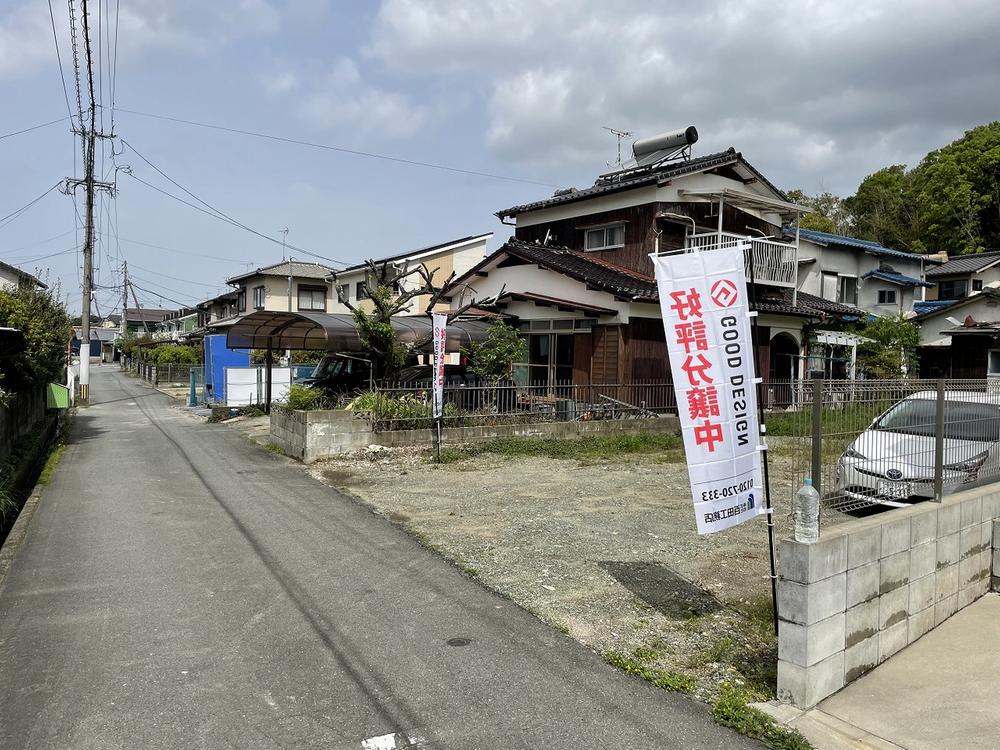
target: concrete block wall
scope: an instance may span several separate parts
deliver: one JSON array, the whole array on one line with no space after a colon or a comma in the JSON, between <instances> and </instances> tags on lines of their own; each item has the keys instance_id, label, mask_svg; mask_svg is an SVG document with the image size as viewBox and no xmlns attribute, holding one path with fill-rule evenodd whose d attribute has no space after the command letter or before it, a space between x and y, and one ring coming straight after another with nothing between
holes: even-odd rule
<instances>
[{"instance_id":1,"label":"concrete block wall","mask_svg":"<svg viewBox=\"0 0 1000 750\"><path fill-rule=\"evenodd\" d=\"M824 529L819 542L810 545L784 539L780 545L778 672L778 698L806 709L857 679L990 590L1000 578L1000 487L988 486L949 496L941 504L929 502Z\"/></svg>"},{"instance_id":2,"label":"concrete block wall","mask_svg":"<svg viewBox=\"0 0 1000 750\"><path fill-rule=\"evenodd\" d=\"M307 463L329 457L362 449L370 445L380 445L388 447L431 446L434 438L432 430L424 429L373 432L367 420L357 418L353 412L342 410L291 411L275 407L270 415L270 438L288 455ZM460 445L464 443L506 437L541 437L574 438L587 434L658 432L679 432L677 417L666 416L661 418L493 425L443 428L442 444Z\"/></svg>"}]
</instances>

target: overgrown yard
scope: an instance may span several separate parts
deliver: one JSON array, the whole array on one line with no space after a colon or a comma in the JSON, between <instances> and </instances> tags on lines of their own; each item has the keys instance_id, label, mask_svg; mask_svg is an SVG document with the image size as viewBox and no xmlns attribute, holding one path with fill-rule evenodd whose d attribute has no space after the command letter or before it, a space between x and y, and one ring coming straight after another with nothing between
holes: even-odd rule
<instances>
[{"instance_id":1,"label":"overgrown yard","mask_svg":"<svg viewBox=\"0 0 1000 750\"><path fill-rule=\"evenodd\" d=\"M445 448L442 465L431 463L429 450L372 449L312 466L309 470L322 481L347 491L452 560L467 573L536 614L540 618L605 655L613 663L669 689L688 691L714 703L724 682L748 689L756 697L773 695L776 644L771 624L766 525L763 518L720 534L697 536L680 439L671 435L595 437L578 441L504 440L462 448ZM779 537L786 529L793 461L776 449L771 466Z\"/></svg>"}]
</instances>

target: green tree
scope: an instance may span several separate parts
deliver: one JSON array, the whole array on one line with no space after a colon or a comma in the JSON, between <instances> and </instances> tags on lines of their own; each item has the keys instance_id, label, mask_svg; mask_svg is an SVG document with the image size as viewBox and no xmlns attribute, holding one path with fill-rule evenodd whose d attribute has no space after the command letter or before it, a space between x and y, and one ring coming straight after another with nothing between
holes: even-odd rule
<instances>
[{"instance_id":1,"label":"green tree","mask_svg":"<svg viewBox=\"0 0 1000 750\"><path fill-rule=\"evenodd\" d=\"M911 177L907 174L905 165L893 165L879 170L867 176L860 185L856 193L845 200L845 205L852 217L856 236L877 242L887 247L899 249L925 250L915 227L915 208L910 192Z\"/></svg>"},{"instance_id":2,"label":"green tree","mask_svg":"<svg viewBox=\"0 0 1000 750\"><path fill-rule=\"evenodd\" d=\"M801 228L843 235L850 233L852 228L851 217L842 198L830 192L824 192L814 196L809 196L801 190L796 189L788 192L787 196L789 200L812 209L812 212L803 216L800 222Z\"/></svg>"},{"instance_id":3,"label":"green tree","mask_svg":"<svg viewBox=\"0 0 1000 750\"><path fill-rule=\"evenodd\" d=\"M491 383L495 384L504 379L510 378L513 364L524 360L527 352L527 344L516 329L497 319L491 324L483 341L471 343L460 350L469 358L469 370Z\"/></svg>"},{"instance_id":4,"label":"green tree","mask_svg":"<svg viewBox=\"0 0 1000 750\"><path fill-rule=\"evenodd\" d=\"M920 234L926 245L934 251L945 250L951 252L972 253L1000 249L1000 120L968 130L963 137L940 149L929 153L911 175L910 200L917 210Z\"/></svg>"},{"instance_id":5,"label":"green tree","mask_svg":"<svg viewBox=\"0 0 1000 750\"><path fill-rule=\"evenodd\" d=\"M157 364L198 364L201 360L201 350L193 346L174 344L165 344L152 349L149 354L148 361Z\"/></svg>"},{"instance_id":6,"label":"green tree","mask_svg":"<svg viewBox=\"0 0 1000 750\"><path fill-rule=\"evenodd\" d=\"M908 375L915 375L915 351L920 339L918 326L899 315L876 318L860 327L859 334L873 341L859 345L857 365L860 371L870 378L893 379Z\"/></svg>"},{"instance_id":7,"label":"green tree","mask_svg":"<svg viewBox=\"0 0 1000 750\"><path fill-rule=\"evenodd\" d=\"M26 349L14 357L0 359L0 391L8 393L26 390L54 382L62 382L67 361L67 350L72 331L70 319L65 307L59 300L60 288L42 289L32 285L23 285L17 288L0 290L0 327L16 328L22 331L26 339Z\"/></svg>"}]
</instances>

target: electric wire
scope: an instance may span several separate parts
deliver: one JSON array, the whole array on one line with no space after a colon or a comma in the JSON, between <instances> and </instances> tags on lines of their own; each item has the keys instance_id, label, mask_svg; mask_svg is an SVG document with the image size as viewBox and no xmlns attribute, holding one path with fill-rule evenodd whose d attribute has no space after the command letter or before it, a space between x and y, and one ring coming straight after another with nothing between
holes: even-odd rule
<instances>
[{"instance_id":1,"label":"electric wire","mask_svg":"<svg viewBox=\"0 0 1000 750\"><path fill-rule=\"evenodd\" d=\"M67 117L63 117L20 130L0 135L0 140L2 140L15 136L50 126L67 120L68 119L72 120L72 115Z\"/></svg>"},{"instance_id":2,"label":"electric wire","mask_svg":"<svg viewBox=\"0 0 1000 750\"><path fill-rule=\"evenodd\" d=\"M13 221L44 198L54 190L60 186L61 182L57 183L25 205L0 219L0 229Z\"/></svg>"},{"instance_id":3,"label":"electric wire","mask_svg":"<svg viewBox=\"0 0 1000 750\"><path fill-rule=\"evenodd\" d=\"M553 188L558 186L551 183L462 168L359 150L333 145L313 142L287 137L173 117L120 108L119 112L189 125L297 145L397 163L401 164L499 180L530 184Z\"/></svg>"},{"instance_id":4,"label":"electric wire","mask_svg":"<svg viewBox=\"0 0 1000 750\"><path fill-rule=\"evenodd\" d=\"M162 194L188 206L200 212L248 232L273 243L306 255L340 265L349 265L348 263L330 258L277 239L256 230L228 216L196 196L167 175L138 152L133 146L122 139L122 143L126 145L144 161L156 171L173 184L211 210L204 208L171 193L139 177L131 172L127 172L133 179Z\"/></svg>"},{"instance_id":5,"label":"electric wire","mask_svg":"<svg viewBox=\"0 0 1000 750\"><path fill-rule=\"evenodd\" d=\"M137 265L134 262L131 266L140 270L156 274L161 277L170 279L186 283L213 288L218 288L225 285L218 283L209 283L196 281L179 277L172 276L153 269Z\"/></svg>"},{"instance_id":6,"label":"electric wire","mask_svg":"<svg viewBox=\"0 0 1000 750\"><path fill-rule=\"evenodd\" d=\"M72 120L72 108L70 102L63 66L56 28L52 4L52 0L47 0L51 26L56 53L62 87L69 116Z\"/></svg>"}]
</instances>

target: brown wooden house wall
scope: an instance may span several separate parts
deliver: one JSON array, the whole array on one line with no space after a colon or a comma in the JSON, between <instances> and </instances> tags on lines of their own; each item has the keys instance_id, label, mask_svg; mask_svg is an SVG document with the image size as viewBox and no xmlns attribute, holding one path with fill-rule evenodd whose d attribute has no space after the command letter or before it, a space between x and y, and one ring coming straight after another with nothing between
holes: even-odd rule
<instances>
[{"instance_id":1,"label":"brown wooden house wall","mask_svg":"<svg viewBox=\"0 0 1000 750\"><path fill-rule=\"evenodd\" d=\"M951 336L951 377L957 379L983 379L987 377L988 369L988 350L995 348L1000 348L1000 343L991 336L987 335L962 335Z\"/></svg>"},{"instance_id":2,"label":"brown wooden house wall","mask_svg":"<svg viewBox=\"0 0 1000 750\"><path fill-rule=\"evenodd\" d=\"M613 384L623 382L622 378L626 377L625 369L622 365L622 355L625 348L622 334L624 326L616 325L612 326L595 326L592 333L593 341L593 354L591 362L591 383L598 384Z\"/></svg>"}]
</instances>

